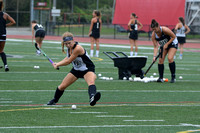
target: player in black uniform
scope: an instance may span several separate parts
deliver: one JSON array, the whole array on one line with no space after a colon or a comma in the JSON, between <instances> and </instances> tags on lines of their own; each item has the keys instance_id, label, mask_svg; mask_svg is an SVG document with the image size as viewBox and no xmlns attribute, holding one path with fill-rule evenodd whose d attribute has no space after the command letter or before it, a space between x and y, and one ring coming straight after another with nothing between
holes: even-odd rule
<instances>
[{"instance_id":1,"label":"player in black uniform","mask_svg":"<svg viewBox=\"0 0 200 133\"><path fill-rule=\"evenodd\" d=\"M175 78L176 64L175 66L174 58L173 58L176 53L176 52L178 48L178 41L175 34L168 28L163 26L160 26L156 20L152 18L151 27L153 31L152 34L152 40L154 47L154 56L153 60L155 60L156 55L157 57L158 47L158 42L160 45L160 50L164 50L159 58L158 66L159 76L159 80L158 78L157 82L163 82L164 66L164 61L167 54L168 54L168 58L169 66L171 73L171 83L174 83L176 79Z\"/></svg>"},{"instance_id":2,"label":"player in black uniform","mask_svg":"<svg viewBox=\"0 0 200 133\"><path fill-rule=\"evenodd\" d=\"M131 18L128 24L128 28L130 32L129 39L131 47L130 57L131 56L133 56L133 44L135 47L135 56L137 56L138 48L137 42L138 38L138 30L141 30L143 26L137 19L137 17L135 13L132 13L131 16ZM139 24L139 29L138 27Z\"/></svg>"},{"instance_id":3,"label":"player in black uniform","mask_svg":"<svg viewBox=\"0 0 200 133\"><path fill-rule=\"evenodd\" d=\"M62 39L63 37L62 47L62 51L66 53L64 50L65 45L67 48L67 57L65 58L61 61L57 63L54 63L53 65L55 69L60 66L65 66L70 64L71 62L73 66L73 67L71 70L63 80L62 82L57 88L53 99L46 104L48 105L55 105L58 101L62 95L65 89L73 83L79 78L84 78L88 85L88 92L90 100L90 105L93 106L94 106L101 96L101 94L100 92L96 92L95 80L96 78L95 71L95 67L93 63L90 59L88 55L86 50L76 42L73 40L73 36L71 33L67 32L63 34Z\"/></svg>"},{"instance_id":4,"label":"player in black uniform","mask_svg":"<svg viewBox=\"0 0 200 133\"><path fill-rule=\"evenodd\" d=\"M37 23L38 22L34 20L31 22L32 26L32 43L33 45L33 40L35 36L35 41L40 49L42 46L42 42L45 36L45 31L42 25ZM37 55L40 55L41 53L38 49L36 52ZM35 31L35 35L34 37L34 33Z\"/></svg>"},{"instance_id":5,"label":"player in black uniform","mask_svg":"<svg viewBox=\"0 0 200 133\"><path fill-rule=\"evenodd\" d=\"M6 13L2 11L3 9L3 0L0 0L0 55L4 64L5 71L9 71L9 67L8 69L6 54L4 53L4 49L6 41L6 27L14 25L16 23L14 19ZM6 24L6 21L9 20L10 22Z\"/></svg>"},{"instance_id":6,"label":"player in black uniform","mask_svg":"<svg viewBox=\"0 0 200 133\"><path fill-rule=\"evenodd\" d=\"M101 28L102 22L101 17L101 13L99 11L95 10L93 12L93 18L92 18L90 27L89 31L89 35L91 40L91 44L90 57L93 57L94 47L94 43L96 43L96 57L99 57L99 41Z\"/></svg>"}]
</instances>

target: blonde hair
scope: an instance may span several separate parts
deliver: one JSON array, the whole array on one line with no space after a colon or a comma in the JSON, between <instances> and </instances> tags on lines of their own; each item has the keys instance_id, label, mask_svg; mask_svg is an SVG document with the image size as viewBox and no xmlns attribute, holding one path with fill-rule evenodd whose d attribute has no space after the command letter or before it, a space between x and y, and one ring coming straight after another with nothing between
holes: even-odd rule
<instances>
[{"instance_id":1,"label":"blonde hair","mask_svg":"<svg viewBox=\"0 0 200 133\"><path fill-rule=\"evenodd\" d=\"M65 32L62 36L62 40L63 39L66 37L73 37L73 34L69 32ZM64 49L64 42L63 40L61 44L62 48L62 52L65 53L66 53Z\"/></svg>"},{"instance_id":2,"label":"blonde hair","mask_svg":"<svg viewBox=\"0 0 200 133\"><path fill-rule=\"evenodd\" d=\"M4 10L3 9L3 0L0 0L0 11Z\"/></svg>"}]
</instances>

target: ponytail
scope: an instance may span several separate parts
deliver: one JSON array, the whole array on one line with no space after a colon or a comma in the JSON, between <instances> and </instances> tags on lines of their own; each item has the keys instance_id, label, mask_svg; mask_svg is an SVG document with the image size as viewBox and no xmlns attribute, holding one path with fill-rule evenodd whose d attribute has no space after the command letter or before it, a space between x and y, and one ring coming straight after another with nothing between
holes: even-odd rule
<instances>
[{"instance_id":1,"label":"ponytail","mask_svg":"<svg viewBox=\"0 0 200 133\"><path fill-rule=\"evenodd\" d=\"M3 9L3 0L0 0L0 11L4 10Z\"/></svg>"},{"instance_id":2,"label":"ponytail","mask_svg":"<svg viewBox=\"0 0 200 133\"><path fill-rule=\"evenodd\" d=\"M183 25L184 26L185 25L185 21L183 17L179 17L179 19Z\"/></svg>"},{"instance_id":3,"label":"ponytail","mask_svg":"<svg viewBox=\"0 0 200 133\"><path fill-rule=\"evenodd\" d=\"M96 15L96 16L100 18L101 16L101 12L97 10L94 10L94 12Z\"/></svg>"}]
</instances>

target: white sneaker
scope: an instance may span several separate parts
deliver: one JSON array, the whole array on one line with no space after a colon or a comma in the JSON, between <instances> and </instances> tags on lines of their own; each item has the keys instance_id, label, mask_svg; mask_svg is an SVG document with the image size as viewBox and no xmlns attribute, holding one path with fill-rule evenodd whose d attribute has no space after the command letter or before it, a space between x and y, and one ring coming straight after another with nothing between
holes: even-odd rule
<instances>
[{"instance_id":1,"label":"white sneaker","mask_svg":"<svg viewBox=\"0 0 200 133\"><path fill-rule=\"evenodd\" d=\"M5 70L6 72L10 70L9 69L7 65L5 65Z\"/></svg>"}]
</instances>

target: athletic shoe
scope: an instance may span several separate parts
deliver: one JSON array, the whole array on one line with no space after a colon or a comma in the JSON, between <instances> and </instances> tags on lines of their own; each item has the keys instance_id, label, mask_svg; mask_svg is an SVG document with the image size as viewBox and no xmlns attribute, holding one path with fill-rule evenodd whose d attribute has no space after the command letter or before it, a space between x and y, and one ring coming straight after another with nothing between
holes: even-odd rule
<instances>
[{"instance_id":1,"label":"athletic shoe","mask_svg":"<svg viewBox=\"0 0 200 133\"><path fill-rule=\"evenodd\" d=\"M165 81L161 78L158 78L157 82L159 82L163 83Z\"/></svg>"},{"instance_id":2,"label":"athletic shoe","mask_svg":"<svg viewBox=\"0 0 200 133\"><path fill-rule=\"evenodd\" d=\"M46 104L49 105L56 105L55 99L53 99L51 100Z\"/></svg>"},{"instance_id":3,"label":"athletic shoe","mask_svg":"<svg viewBox=\"0 0 200 133\"><path fill-rule=\"evenodd\" d=\"M174 79L173 77L170 82L171 83L175 83L176 81L175 77Z\"/></svg>"},{"instance_id":4,"label":"athletic shoe","mask_svg":"<svg viewBox=\"0 0 200 133\"><path fill-rule=\"evenodd\" d=\"M182 60L182 55L180 55L179 58L180 59Z\"/></svg>"},{"instance_id":5,"label":"athletic shoe","mask_svg":"<svg viewBox=\"0 0 200 133\"><path fill-rule=\"evenodd\" d=\"M7 65L5 65L5 70L6 72L10 70L9 69Z\"/></svg>"},{"instance_id":6,"label":"athletic shoe","mask_svg":"<svg viewBox=\"0 0 200 133\"><path fill-rule=\"evenodd\" d=\"M174 56L174 59L176 59L176 56Z\"/></svg>"},{"instance_id":7,"label":"athletic shoe","mask_svg":"<svg viewBox=\"0 0 200 133\"><path fill-rule=\"evenodd\" d=\"M98 91L95 95L90 98L90 105L93 106L94 106L99 99L100 99L101 95L100 91L99 93Z\"/></svg>"}]
</instances>

